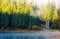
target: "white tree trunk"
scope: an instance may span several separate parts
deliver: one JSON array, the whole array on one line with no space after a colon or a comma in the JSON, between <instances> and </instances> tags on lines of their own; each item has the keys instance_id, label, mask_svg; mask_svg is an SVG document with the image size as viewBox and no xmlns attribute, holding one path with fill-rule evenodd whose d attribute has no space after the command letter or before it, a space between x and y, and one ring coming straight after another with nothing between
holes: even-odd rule
<instances>
[{"instance_id":1,"label":"white tree trunk","mask_svg":"<svg viewBox=\"0 0 60 39\"><path fill-rule=\"evenodd\" d=\"M49 29L49 21L47 19L46 24L46 28Z\"/></svg>"}]
</instances>

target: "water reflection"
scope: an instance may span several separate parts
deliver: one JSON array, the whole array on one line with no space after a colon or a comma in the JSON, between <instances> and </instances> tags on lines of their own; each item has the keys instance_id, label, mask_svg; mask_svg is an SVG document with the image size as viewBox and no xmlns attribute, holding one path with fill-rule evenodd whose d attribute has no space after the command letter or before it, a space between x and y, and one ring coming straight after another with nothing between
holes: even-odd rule
<instances>
[{"instance_id":1,"label":"water reflection","mask_svg":"<svg viewBox=\"0 0 60 39\"><path fill-rule=\"evenodd\" d=\"M45 33L47 34L43 33L1 33L0 31L0 39L48 39L54 36L58 36L57 35L51 34Z\"/></svg>"},{"instance_id":2,"label":"water reflection","mask_svg":"<svg viewBox=\"0 0 60 39\"><path fill-rule=\"evenodd\" d=\"M41 34L37 34L29 33L0 33L0 39L45 39L45 37L40 35Z\"/></svg>"}]
</instances>

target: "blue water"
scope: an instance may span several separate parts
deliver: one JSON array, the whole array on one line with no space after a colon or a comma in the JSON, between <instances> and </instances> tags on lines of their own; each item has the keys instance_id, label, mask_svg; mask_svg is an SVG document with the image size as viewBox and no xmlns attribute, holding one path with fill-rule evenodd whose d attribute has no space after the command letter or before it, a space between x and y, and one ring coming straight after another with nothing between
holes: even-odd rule
<instances>
[{"instance_id":1,"label":"blue water","mask_svg":"<svg viewBox=\"0 0 60 39\"><path fill-rule=\"evenodd\" d=\"M47 39L56 35L51 34L53 35L49 34L37 33L9 33L3 32L5 33L1 32L0 33L0 39Z\"/></svg>"}]
</instances>

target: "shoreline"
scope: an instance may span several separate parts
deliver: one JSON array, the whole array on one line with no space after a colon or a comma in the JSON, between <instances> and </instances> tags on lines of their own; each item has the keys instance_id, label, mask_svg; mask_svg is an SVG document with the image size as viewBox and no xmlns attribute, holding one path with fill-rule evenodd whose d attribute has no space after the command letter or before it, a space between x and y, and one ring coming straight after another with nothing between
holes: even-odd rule
<instances>
[{"instance_id":1,"label":"shoreline","mask_svg":"<svg viewBox=\"0 0 60 39\"><path fill-rule=\"evenodd\" d=\"M60 30L22 30L19 29L15 30L3 30L5 31L1 30L0 31L1 32L19 32L17 33L22 32L27 32L25 33L29 32L27 33L32 32L52 32L57 33L55 32L60 32Z\"/></svg>"}]
</instances>

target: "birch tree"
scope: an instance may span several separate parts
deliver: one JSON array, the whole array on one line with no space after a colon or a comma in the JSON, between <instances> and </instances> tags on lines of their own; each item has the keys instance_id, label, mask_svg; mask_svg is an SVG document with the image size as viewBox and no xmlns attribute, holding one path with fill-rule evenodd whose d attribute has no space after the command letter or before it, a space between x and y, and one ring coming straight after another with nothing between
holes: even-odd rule
<instances>
[{"instance_id":1,"label":"birch tree","mask_svg":"<svg viewBox=\"0 0 60 39\"><path fill-rule=\"evenodd\" d=\"M44 18L46 21L46 28L50 29L49 28L49 23L51 19L51 13L52 15L51 10L52 12L51 4L49 3L46 5L46 9Z\"/></svg>"}]
</instances>

